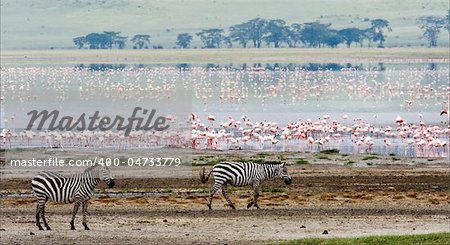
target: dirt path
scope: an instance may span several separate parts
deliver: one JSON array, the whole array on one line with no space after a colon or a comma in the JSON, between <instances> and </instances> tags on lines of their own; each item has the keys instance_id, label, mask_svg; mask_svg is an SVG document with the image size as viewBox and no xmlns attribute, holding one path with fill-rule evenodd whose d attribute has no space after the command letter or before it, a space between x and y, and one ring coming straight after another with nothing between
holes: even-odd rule
<instances>
[{"instance_id":1,"label":"dirt path","mask_svg":"<svg viewBox=\"0 0 450 245\"><path fill-rule=\"evenodd\" d=\"M210 211L206 209L206 199L212 182L201 184L197 177L200 166L192 169L192 178L151 179L118 177L115 189L107 189L103 183L99 187L97 196L90 202L89 231L82 230L80 216L76 221L76 226L79 230L71 231L69 224L72 206L49 203L46 209L51 231L38 231L35 225L35 199L30 197L10 197L14 193L31 193L28 179L0 179L0 228L2 244L44 244L63 243L68 244L98 242L113 244L207 244L259 244L274 241L308 237L343 237L390 234L414 234L450 231L449 164L392 164L389 159L379 158L376 166L360 168L352 166L317 163L310 157L311 164L290 166L289 171L293 179L292 186L285 186L280 180L264 181L260 199L261 210L245 209L251 195L249 188L230 188L231 197L239 210L230 210L221 196L217 195L213 203L214 210ZM360 162L364 156L354 156L353 160ZM409 159L413 161L430 161L421 159ZM112 192L123 196L113 197Z\"/></svg>"},{"instance_id":2,"label":"dirt path","mask_svg":"<svg viewBox=\"0 0 450 245\"><path fill-rule=\"evenodd\" d=\"M89 222L92 230L88 231L82 230L79 217L76 225L79 230L73 231L69 230L69 225L71 205L48 207L49 221L53 229L52 231L37 231L33 218L34 212L32 205L27 205L16 208L6 208L2 209L1 227L2 231L1 240L3 244L23 244L27 243L44 244L63 243L70 244L90 242L98 242L112 244L147 243L168 244L203 244L207 243L218 244L264 243L270 241L292 239L306 237L342 237L383 234L415 234L448 231L450 219L448 209L434 209L426 211L419 209L370 209L358 208L354 209L330 207L307 208L289 207L266 207L262 210L230 210L218 204L218 210L208 211L196 204L190 207L178 206L168 206L164 209L147 204L133 205L107 205L98 203L91 206ZM327 229L328 235L322 234Z\"/></svg>"}]
</instances>

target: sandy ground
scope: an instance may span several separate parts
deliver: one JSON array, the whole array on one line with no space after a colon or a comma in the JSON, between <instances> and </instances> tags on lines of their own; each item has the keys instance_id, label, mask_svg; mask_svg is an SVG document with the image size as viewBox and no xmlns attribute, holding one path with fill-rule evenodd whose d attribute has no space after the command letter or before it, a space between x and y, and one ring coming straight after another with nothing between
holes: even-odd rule
<instances>
[{"instance_id":1,"label":"sandy ground","mask_svg":"<svg viewBox=\"0 0 450 245\"><path fill-rule=\"evenodd\" d=\"M357 165L331 164L320 159L315 162L315 154L304 157L311 163L304 165L291 165L289 170L294 182L291 186L285 186L281 180L264 181L260 202L261 210L247 209L246 205L251 195L249 188L230 188L231 197L237 206L237 210L229 209L221 195L217 195L213 203L213 210L207 210L206 199L212 181L202 185L197 178L200 167L194 167L192 178L177 178L151 179L122 177L117 179L117 187L108 190L103 183L98 188L98 194L90 203L88 220L91 230L83 231L80 216L76 221L77 231L71 231L69 224L72 209L72 205L49 203L46 210L51 231L38 231L35 225L35 200L31 197L12 197L11 193L30 193L28 179L0 179L1 201L0 231L2 244L104 243L117 244L155 243L160 244L256 244L307 237L346 237L389 234L414 234L450 231L450 221L449 166L444 159L409 159L396 164L390 158L382 157L366 160L367 156L350 156ZM365 161L376 162L369 167L356 167ZM346 156L329 156L331 162ZM198 155L216 155L221 158L223 153L207 153ZM290 161L289 154L283 156ZM413 161L420 164L409 164Z\"/></svg>"},{"instance_id":2,"label":"sandy ground","mask_svg":"<svg viewBox=\"0 0 450 245\"><path fill-rule=\"evenodd\" d=\"M448 211L438 209L425 214L417 210L411 209L394 210L376 209L320 208L298 208L287 206L267 207L263 210L245 210L241 209L236 211L220 209L211 211L194 208L167 207L166 209L156 209L148 205L116 206L92 205L89 220L91 231L81 230L80 218L76 225L79 230L73 231L69 230L70 207L52 207L49 211L49 221L53 230L49 231L38 231L34 224L32 207L7 208L2 211L2 236L1 240L3 244L44 244L63 243L70 244L92 242L98 243L121 244L151 243L164 244L201 244L210 243L214 244L263 243L270 241L291 239L307 237L342 237L381 234L415 234L448 231L449 225ZM328 235L322 234L325 230L329 231Z\"/></svg>"}]
</instances>

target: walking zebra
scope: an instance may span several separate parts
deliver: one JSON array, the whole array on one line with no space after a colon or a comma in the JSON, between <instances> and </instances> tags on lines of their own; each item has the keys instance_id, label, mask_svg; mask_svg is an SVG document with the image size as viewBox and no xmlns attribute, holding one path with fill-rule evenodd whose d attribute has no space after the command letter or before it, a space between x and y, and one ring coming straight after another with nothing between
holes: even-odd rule
<instances>
[{"instance_id":1,"label":"walking zebra","mask_svg":"<svg viewBox=\"0 0 450 245\"><path fill-rule=\"evenodd\" d=\"M205 174L205 168L200 172L201 182L205 184L208 180L211 173L214 175L215 182L211 190L207 205L209 209L211 209L212 199L216 192L220 189L222 189L222 193L231 208L235 210L235 207L227 193L227 184L234 186L244 186L249 185L253 187L253 200L247 204L247 209L254 205L258 210L259 208L257 201L259 194L259 187L262 180L268 179L276 177L281 177L288 186L292 183L291 178L288 173L286 164L281 162L268 162L261 164L250 162L245 163L231 162L224 162L214 165L213 169L207 174Z\"/></svg>"},{"instance_id":2,"label":"walking zebra","mask_svg":"<svg viewBox=\"0 0 450 245\"><path fill-rule=\"evenodd\" d=\"M104 180L108 186L112 188L115 183L107 166L97 164L86 169L83 173L79 173L68 176L64 176L57 173L44 171L35 176L32 181L32 188L36 196L38 202L36 212L36 224L41 231L43 229L40 223L40 215L42 218L45 226L47 230L51 230L45 218L45 204L50 199L58 203L74 203L74 207L70 224L71 226L71 230L75 230L74 220L80 205L82 205L83 220L82 223L86 231L89 230L86 220L88 201L93 196L94 189L100 180Z\"/></svg>"}]
</instances>

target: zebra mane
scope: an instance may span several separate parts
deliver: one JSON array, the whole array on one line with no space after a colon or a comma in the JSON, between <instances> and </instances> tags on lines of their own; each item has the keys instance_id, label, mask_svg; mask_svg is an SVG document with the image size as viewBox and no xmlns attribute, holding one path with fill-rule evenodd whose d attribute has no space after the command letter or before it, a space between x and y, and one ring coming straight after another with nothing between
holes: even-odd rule
<instances>
[{"instance_id":1,"label":"zebra mane","mask_svg":"<svg viewBox=\"0 0 450 245\"><path fill-rule=\"evenodd\" d=\"M278 164L279 165L284 163L280 161L266 161L263 163L261 164Z\"/></svg>"},{"instance_id":2,"label":"zebra mane","mask_svg":"<svg viewBox=\"0 0 450 245\"><path fill-rule=\"evenodd\" d=\"M99 165L96 164L96 165L91 166L85 169L84 172L85 173L87 173L98 167Z\"/></svg>"}]
</instances>

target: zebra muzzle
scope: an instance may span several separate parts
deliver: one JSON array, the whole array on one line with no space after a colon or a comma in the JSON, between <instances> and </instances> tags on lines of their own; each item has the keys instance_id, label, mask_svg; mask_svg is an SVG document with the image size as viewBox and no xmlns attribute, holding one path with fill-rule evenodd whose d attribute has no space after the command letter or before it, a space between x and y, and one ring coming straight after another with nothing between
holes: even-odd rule
<instances>
[{"instance_id":1,"label":"zebra muzzle","mask_svg":"<svg viewBox=\"0 0 450 245\"><path fill-rule=\"evenodd\" d=\"M292 179L290 178L285 178L284 180L285 184L290 185L292 183Z\"/></svg>"},{"instance_id":2,"label":"zebra muzzle","mask_svg":"<svg viewBox=\"0 0 450 245\"><path fill-rule=\"evenodd\" d=\"M115 186L115 182L114 179L109 179L107 182L108 187L113 188Z\"/></svg>"}]
</instances>

